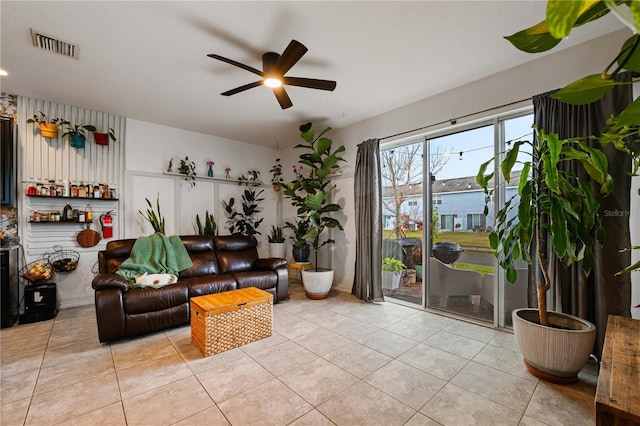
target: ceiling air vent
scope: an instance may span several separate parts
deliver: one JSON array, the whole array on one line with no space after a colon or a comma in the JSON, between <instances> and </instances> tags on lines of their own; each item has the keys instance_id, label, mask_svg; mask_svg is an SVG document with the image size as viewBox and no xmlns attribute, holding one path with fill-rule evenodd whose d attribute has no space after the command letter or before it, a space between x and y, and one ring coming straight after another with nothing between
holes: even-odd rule
<instances>
[{"instance_id":1,"label":"ceiling air vent","mask_svg":"<svg viewBox=\"0 0 640 426\"><path fill-rule=\"evenodd\" d=\"M79 49L77 45L58 40L54 38L37 32L30 28L33 44L36 47L51 52L60 54L71 58L78 59Z\"/></svg>"}]
</instances>

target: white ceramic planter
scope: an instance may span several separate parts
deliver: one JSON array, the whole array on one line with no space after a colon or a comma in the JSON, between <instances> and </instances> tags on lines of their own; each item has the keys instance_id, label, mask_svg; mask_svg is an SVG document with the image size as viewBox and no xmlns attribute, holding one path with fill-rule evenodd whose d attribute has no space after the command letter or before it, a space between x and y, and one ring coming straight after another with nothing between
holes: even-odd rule
<instances>
[{"instance_id":1,"label":"white ceramic planter","mask_svg":"<svg viewBox=\"0 0 640 426\"><path fill-rule=\"evenodd\" d=\"M382 285L383 289L391 290L393 289L397 289L399 286L401 275L390 271L382 271Z\"/></svg>"},{"instance_id":2,"label":"white ceramic planter","mask_svg":"<svg viewBox=\"0 0 640 426\"><path fill-rule=\"evenodd\" d=\"M538 309L524 309L516 309L512 313L514 331L518 345L525 360L525 364L531 373L540 378L557 383L571 383L577 381L577 374L587 364L594 344L596 328L592 323L571 315L548 311L548 323L560 328L543 326L538 323Z\"/></svg>"},{"instance_id":3,"label":"white ceramic planter","mask_svg":"<svg viewBox=\"0 0 640 426\"><path fill-rule=\"evenodd\" d=\"M269 243L269 257L274 258L285 258L285 251L286 247L285 243Z\"/></svg>"},{"instance_id":4,"label":"white ceramic planter","mask_svg":"<svg viewBox=\"0 0 640 426\"><path fill-rule=\"evenodd\" d=\"M329 293L331 289L333 281L334 271L332 270L322 270L318 271L312 270L301 270L302 278L305 289L306 296L311 299L318 300L325 299Z\"/></svg>"}]
</instances>

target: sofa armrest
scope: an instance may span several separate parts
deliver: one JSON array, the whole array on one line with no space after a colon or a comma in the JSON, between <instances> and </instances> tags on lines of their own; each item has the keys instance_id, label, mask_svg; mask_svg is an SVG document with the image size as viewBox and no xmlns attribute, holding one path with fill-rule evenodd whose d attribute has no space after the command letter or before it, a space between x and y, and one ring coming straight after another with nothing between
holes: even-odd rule
<instances>
[{"instance_id":1,"label":"sofa armrest","mask_svg":"<svg viewBox=\"0 0 640 426\"><path fill-rule=\"evenodd\" d=\"M288 296L288 269L285 267L276 268L276 272L278 276L278 281L276 287L276 300L277 302L286 300Z\"/></svg>"},{"instance_id":2,"label":"sofa armrest","mask_svg":"<svg viewBox=\"0 0 640 426\"><path fill-rule=\"evenodd\" d=\"M94 290L101 290L108 289L112 288L119 289L123 292L129 291L129 285L126 279L115 273L101 273L94 278L92 282L92 286Z\"/></svg>"},{"instance_id":3,"label":"sofa armrest","mask_svg":"<svg viewBox=\"0 0 640 426\"><path fill-rule=\"evenodd\" d=\"M102 342L108 342L125 336L125 316L122 296L123 292L114 287L95 291L95 307L99 341Z\"/></svg>"},{"instance_id":4,"label":"sofa armrest","mask_svg":"<svg viewBox=\"0 0 640 426\"><path fill-rule=\"evenodd\" d=\"M280 258L260 258L255 261L254 268L257 270L265 270L274 271L279 268L287 268L287 260Z\"/></svg>"}]
</instances>

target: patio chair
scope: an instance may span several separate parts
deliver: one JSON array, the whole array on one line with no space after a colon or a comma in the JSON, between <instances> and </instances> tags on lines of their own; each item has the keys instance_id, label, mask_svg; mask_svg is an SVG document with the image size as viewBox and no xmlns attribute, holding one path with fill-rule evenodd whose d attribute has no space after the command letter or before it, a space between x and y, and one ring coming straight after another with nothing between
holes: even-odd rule
<instances>
[{"instance_id":1,"label":"patio chair","mask_svg":"<svg viewBox=\"0 0 640 426\"><path fill-rule=\"evenodd\" d=\"M429 293L431 305L439 304L440 307L447 307L450 297L455 296L466 296L479 295L482 288L482 275L476 271L456 269L444 263L433 257L430 257L430 288Z\"/></svg>"}]
</instances>

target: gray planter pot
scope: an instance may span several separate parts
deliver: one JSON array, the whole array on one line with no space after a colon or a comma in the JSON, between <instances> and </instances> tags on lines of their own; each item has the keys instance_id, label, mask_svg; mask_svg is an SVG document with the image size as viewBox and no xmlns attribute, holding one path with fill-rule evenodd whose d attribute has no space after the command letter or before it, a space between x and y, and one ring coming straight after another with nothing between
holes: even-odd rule
<instances>
[{"instance_id":1,"label":"gray planter pot","mask_svg":"<svg viewBox=\"0 0 640 426\"><path fill-rule=\"evenodd\" d=\"M556 327L548 327L538 324L538 310L526 308L514 310L512 316L515 336L528 370L537 377L556 383L574 383L577 379L577 374L587 363L594 344L596 328L592 323L571 315L548 311L548 323Z\"/></svg>"},{"instance_id":2,"label":"gray planter pot","mask_svg":"<svg viewBox=\"0 0 640 426\"><path fill-rule=\"evenodd\" d=\"M304 263L308 262L310 254L310 245L306 244L304 245L293 245L292 253L294 260L298 263Z\"/></svg>"}]
</instances>

